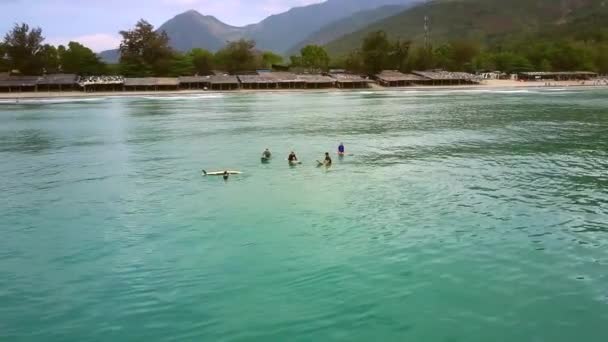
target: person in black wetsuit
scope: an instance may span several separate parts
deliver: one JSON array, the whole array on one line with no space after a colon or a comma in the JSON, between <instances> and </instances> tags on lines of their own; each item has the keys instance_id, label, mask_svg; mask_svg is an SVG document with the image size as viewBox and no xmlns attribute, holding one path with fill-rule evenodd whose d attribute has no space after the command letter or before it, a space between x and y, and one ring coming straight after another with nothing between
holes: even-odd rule
<instances>
[{"instance_id":1,"label":"person in black wetsuit","mask_svg":"<svg viewBox=\"0 0 608 342\"><path fill-rule=\"evenodd\" d=\"M298 160L298 159L295 153L292 151L288 157L288 161L291 163L299 161Z\"/></svg>"},{"instance_id":2,"label":"person in black wetsuit","mask_svg":"<svg viewBox=\"0 0 608 342\"><path fill-rule=\"evenodd\" d=\"M328 152L325 153L324 165L327 167L331 166L332 164L332 160Z\"/></svg>"},{"instance_id":3,"label":"person in black wetsuit","mask_svg":"<svg viewBox=\"0 0 608 342\"><path fill-rule=\"evenodd\" d=\"M229 178L229 175L228 171L224 171L223 176L223 178L226 182Z\"/></svg>"}]
</instances>

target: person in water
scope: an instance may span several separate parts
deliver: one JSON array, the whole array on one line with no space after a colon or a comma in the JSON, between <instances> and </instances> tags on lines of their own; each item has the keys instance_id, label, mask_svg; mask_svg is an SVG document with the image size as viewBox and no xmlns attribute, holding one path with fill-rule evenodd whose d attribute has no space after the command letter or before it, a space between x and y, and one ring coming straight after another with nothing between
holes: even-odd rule
<instances>
[{"instance_id":1,"label":"person in water","mask_svg":"<svg viewBox=\"0 0 608 342\"><path fill-rule=\"evenodd\" d=\"M324 165L327 167L331 166L332 164L332 160L328 152L325 153Z\"/></svg>"},{"instance_id":2,"label":"person in water","mask_svg":"<svg viewBox=\"0 0 608 342\"><path fill-rule=\"evenodd\" d=\"M288 161L291 163L293 162L297 162L298 160L297 156L296 156L295 152L292 151L289 155L288 157Z\"/></svg>"},{"instance_id":3,"label":"person in water","mask_svg":"<svg viewBox=\"0 0 608 342\"><path fill-rule=\"evenodd\" d=\"M338 153L340 154L344 154L345 152L345 148L343 143L340 143L340 144L338 148Z\"/></svg>"},{"instance_id":4,"label":"person in water","mask_svg":"<svg viewBox=\"0 0 608 342\"><path fill-rule=\"evenodd\" d=\"M229 173L228 171L224 171L223 175L223 179L226 181L227 181L229 177Z\"/></svg>"},{"instance_id":5,"label":"person in water","mask_svg":"<svg viewBox=\"0 0 608 342\"><path fill-rule=\"evenodd\" d=\"M272 155L268 148L267 147L263 153L263 158L270 159Z\"/></svg>"}]
</instances>

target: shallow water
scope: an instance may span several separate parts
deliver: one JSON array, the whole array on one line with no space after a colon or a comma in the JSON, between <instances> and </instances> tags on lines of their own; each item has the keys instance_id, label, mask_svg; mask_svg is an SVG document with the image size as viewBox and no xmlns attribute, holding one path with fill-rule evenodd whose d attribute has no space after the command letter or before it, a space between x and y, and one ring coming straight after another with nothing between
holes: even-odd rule
<instances>
[{"instance_id":1,"label":"shallow water","mask_svg":"<svg viewBox=\"0 0 608 342\"><path fill-rule=\"evenodd\" d=\"M608 329L608 90L507 90L385 91L273 94L269 93L75 100L29 100L18 105L0 104L0 218L0 340L5 341L256 341L607 341ZM342 140L350 154L342 160L336 157L330 171L314 167L325 151L333 152ZM238 169L246 173L228 180L200 176L201 170ZM290 169L284 160L292 148L304 164ZM258 156L267 146L275 153L271 164L261 164Z\"/></svg>"}]
</instances>

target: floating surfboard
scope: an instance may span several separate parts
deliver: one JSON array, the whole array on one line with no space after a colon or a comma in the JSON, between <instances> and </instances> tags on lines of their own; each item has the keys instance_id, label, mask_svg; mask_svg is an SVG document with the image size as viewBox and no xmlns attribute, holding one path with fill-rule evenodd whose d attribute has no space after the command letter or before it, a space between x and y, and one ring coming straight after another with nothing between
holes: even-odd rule
<instances>
[{"instance_id":1,"label":"floating surfboard","mask_svg":"<svg viewBox=\"0 0 608 342\"><path fill-rule=\"evenodd\" d=\"M207 172L204 170L202 170L202 174L205 176L223 176L225 171L219 171ZM243 173L239 171L227 171L229 175L239 175Z\"/></svg>"},{"instance_id":2,"label":"floating surfboard","mask_svg":"<svg viewBox=\"0 0 608 342\"><path fill-rule=\"evenodd\" d=\"M301 165L303 163L300 161L288 161L289 165L293 166L297 165Z\"/></svg>"},{"instance_id":3,"label":"floating surfboard","mask_svg":"<svg viewBox=\"0 0 608 342\"><path fill-rule=\"evenodd\" d=\"M269 163L271 158L263 157L261 157L261 162L264 163Z\"/></svg>"}]
</instances>

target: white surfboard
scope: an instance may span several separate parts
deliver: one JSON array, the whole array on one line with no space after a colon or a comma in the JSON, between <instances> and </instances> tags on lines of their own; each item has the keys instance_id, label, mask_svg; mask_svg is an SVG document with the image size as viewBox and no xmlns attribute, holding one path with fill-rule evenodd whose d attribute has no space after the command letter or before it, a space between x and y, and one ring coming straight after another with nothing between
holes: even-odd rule
<instances>
[{"instance_id":1,"label":"white surfboard","mask_svg":"<svg viewBox=\"0 0 608 342\"><path fill-rule=\"evenodd\" d=\"M204 170L202 170L203 177L204 176L223 176L226 171L219 171L207 172ZM243 173L239 171L229 171L231 170L227 171L229 175L239 175Z\"/></svg>"}]
</instances>

